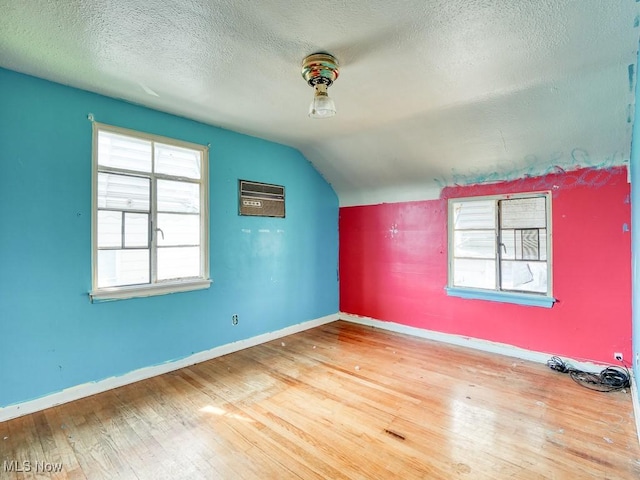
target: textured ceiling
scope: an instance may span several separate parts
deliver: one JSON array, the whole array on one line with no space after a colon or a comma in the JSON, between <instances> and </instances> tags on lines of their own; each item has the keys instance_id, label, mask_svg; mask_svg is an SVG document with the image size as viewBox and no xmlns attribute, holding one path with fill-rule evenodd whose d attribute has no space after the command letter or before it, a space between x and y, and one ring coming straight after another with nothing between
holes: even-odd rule
<instances>
[{"instance_id":1,"label":"textured ceiling","mask_svg":"<svg viewBox=\"0 0 640 480\"><path fill-rule=\"evenodd\" d=\"M0 66L298 147L334 187L343 205L435 197L443 184L487 181L543 172L552 167L619 165L629 159L636 56L640 27L639 4L633 0L547 0L512 2L493 0L424 0L420 1L366 0L287 1L209 0L0 0ZM313 93L299 75L302 57L317 51L329 51L341 62L340 77L328 91L337 104L338 116L322 121L305 116Z\"/></svg>"}]
</instances>

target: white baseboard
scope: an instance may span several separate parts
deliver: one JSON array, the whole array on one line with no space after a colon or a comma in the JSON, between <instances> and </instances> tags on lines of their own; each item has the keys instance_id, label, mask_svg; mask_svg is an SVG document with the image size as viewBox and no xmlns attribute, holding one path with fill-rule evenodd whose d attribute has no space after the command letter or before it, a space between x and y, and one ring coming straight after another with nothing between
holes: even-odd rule
<instances>
[{"instance_id":1,"label":"white baseboard","mask_svg":"<svg viewBox=\"0 0 640 480\"><path fill-rule=\"evenodd\" d=\"M521 348L506 344L458 335L438 332L381 320L344 313L339 314L340 319L354 323L370 326L386 330L459 346L470 348L486 352L498 354L530 361L538 363L545 363L553 354L534 351ZM598 371L602 369L602 364L588 362L567 358L567 359L573 366L586 371Z\"/></svg>"},{"instance_id":2,"label":"white baseboard","mask_svg":"<svg viewBox=\"0 0 640 480\"><path fill-rule=\"evenodd\" d=\"M0 422L5 421L89 396L186 367L218 357L303 331L335 321L340 318L337 313L294 325L278 330L227 344L194 354L180 359L157 365L138 369L118 377L110 377L99 381L87 383L68 388L61 391L32 400L0 408Z\"/></svg>"}]
</instances>

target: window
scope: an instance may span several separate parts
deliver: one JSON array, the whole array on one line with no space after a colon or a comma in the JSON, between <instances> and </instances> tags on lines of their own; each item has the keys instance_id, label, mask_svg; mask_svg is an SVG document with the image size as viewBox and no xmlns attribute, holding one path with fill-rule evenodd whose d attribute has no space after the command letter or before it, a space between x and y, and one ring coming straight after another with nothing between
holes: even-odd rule
<instances>
[{"instance_id":1,"label":"window","mask_svg":"<svg viewBox=\"0 0 640 480\"><path fill-rule=\"evenodd\" d=\"M550 201L549 193L528 194L454 199L449 199L449 277L448 294L468 298L476 298L551 307L554 301L552 297Z\"/></svg>"},{"instance_id":2,"label":"window","mask_svg":"<svg viewBox=\"0 0 640 480\"><path fill-rule=\"evenodd\" d=\"M207 147L154 136L94 123L93 156L93 287L90 298L101 300L145 296L206 288L210 285L208 266L208 153Z\"/></svg>"}]
</instances>

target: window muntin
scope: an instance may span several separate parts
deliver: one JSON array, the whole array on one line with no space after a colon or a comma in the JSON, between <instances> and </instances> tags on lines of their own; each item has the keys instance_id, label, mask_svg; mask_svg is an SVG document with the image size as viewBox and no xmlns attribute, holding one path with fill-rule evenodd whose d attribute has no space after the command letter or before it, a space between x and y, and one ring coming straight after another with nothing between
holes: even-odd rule
<instances>
[{"instance_id":1,"label":"window muntin","mask_svg":"<svg viewBox=\"0 0 640 480\"><path fill-rule=\"evenodd\" d=\"M93 289L91 298L110 298L108 294L120 290L134 292L130 295L117 295L113 298L125 298L139 295L133 290L146 290L142 295L155 294L149 291L162 286L160 293L170 293L170 285L181 284L175 291L187 290L184 284L199 283L198 288L203 288L202 281L208 282L208 180L207 175L208 151L206 147L94 123Z\"/></svg>"},{"instance_id":2,"label":"window muntin","mask_svg":"<svg viewBox=\"0 0 640 480\"><path fill-rule=\"evenodd\" d=\"M551 296L550 239L550 195L546 193L455 199L449 199L449 287Z\"/></svg>"}]
</instances>

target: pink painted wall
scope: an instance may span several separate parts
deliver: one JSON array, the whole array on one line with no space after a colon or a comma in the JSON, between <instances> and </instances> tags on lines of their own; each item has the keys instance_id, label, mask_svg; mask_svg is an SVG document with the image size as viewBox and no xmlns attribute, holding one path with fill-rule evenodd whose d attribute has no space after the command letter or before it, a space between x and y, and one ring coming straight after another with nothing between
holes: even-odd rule
<instances>
[{"instance_id":1,"label":"pink painted wall","mask_svg":"<svg viewBox=\"0 0 640 480\"><path fill-rule=\"evenodd\" d=\"M585 169L487 185L445 187L439 200L347 207L340 208L340 307L343 312L425 329L499 342L531 350L605 363L613 363L613 352L622 352L626 358L631 359L631 255L629 186L625 167L598 170ZM553 295L559 301L550 309L452 297L447 296L447 198L537 191L552 190L553 278Z\"/></svg>"}]
</instances>

